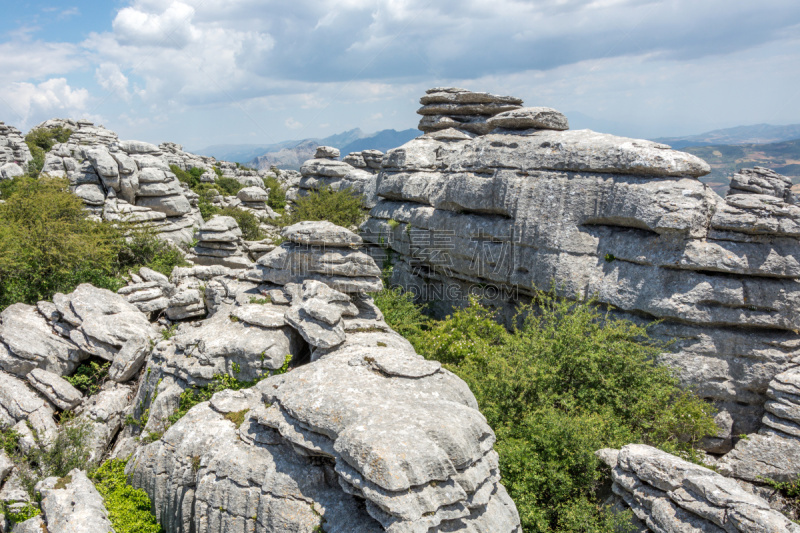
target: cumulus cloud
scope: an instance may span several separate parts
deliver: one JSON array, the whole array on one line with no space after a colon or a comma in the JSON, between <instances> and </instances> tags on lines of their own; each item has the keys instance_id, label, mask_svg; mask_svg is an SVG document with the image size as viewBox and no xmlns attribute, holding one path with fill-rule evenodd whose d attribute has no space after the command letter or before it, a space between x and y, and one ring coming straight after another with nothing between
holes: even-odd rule
<instances>
[{"instance_id":1,"label":"cumulus cloud","mask_svg":"<svg viewBox=\"0 0 800 533\"><path fill-rule=\"evenodd\" d=\"M129 80L122 72L119 66L113 63L102 63L95 71L95 78L102 88L114 94L120 98L126 101L130 99L130 94L128 90Z\"/></svg>"},{"instance_id":2,"label":"cumulus cloud","mask_svg":"<svg viewBox=\"0 0 800 533\"><path fill-rule=\"evenodd\" d=\"M72 88L65 78L53 78L38 84L24 82L12 83L0 89L0 94L4 94L2 101L13 114L17 115L21 127L27 127L57 115L64 116L85 116L89 100L89 92L83 88Z\"/></svg>"},{"instance_id":3,"label":"cumulus cloud","mask_svg":"<svg viewBox=\"0 0 800 533\"><path fill-rule=\"evenodd\" d=\"M303 128L303 124L291 117L289 117L285 122L285 126L290 129L294 130L301 129Z\"/></svg>"}]
</instances>

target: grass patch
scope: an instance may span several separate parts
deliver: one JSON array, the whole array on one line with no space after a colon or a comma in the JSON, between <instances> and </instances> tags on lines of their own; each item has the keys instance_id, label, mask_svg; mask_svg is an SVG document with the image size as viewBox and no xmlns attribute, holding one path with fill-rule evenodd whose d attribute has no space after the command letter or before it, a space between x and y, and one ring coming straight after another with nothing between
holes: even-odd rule
<instances>
[{"instance_id":1,"label":"grass patch","mask_svg":"<svg viewBox=\"0 0 800 533\"><path fill-rule=\"evenodd\" d=\"M343 227L348 227L360 224L365 216L365 211L363 197L355 192L350 187L335 191L328 187L323 187L318 191L314 191L305 196L298 197L291 212L277 221L279 225L288 226L301 221L319 221L326 220Z\"/></svg>"},{"instance_id":2,"label":"grass patch","mask_svg":"<svg viewBox=\"0 0 800 533\"><path fill-rule=\"evenodd\" d=\"M8 521L9 521L12 528L16 524L24 522L41 514L41 510L36 505L29 503L17 509L13 509L11 504L4 502L2 508L3 513Z\"/></svg>"},{"instance_id":3,"label":"grass patch","mask_svg":"<svg viewBox=\"0 0 800 533\"><path fill-rule=\"evenodd\" d=\"M169 168L175 174L179 181L188 185L191 190L201 184L200 177L205 173L204 169L197 167L191 168L187 171L182 170L178 165L170 165Z\"/></svg>"},{"instance_id":4,"label":"grass patch","mask_svg":"<svg viewBox=\"0 0 800 533\"><path fill-rule=\"evenodd\" d=\"M126 460L110 460L89 475L103 499L111 522L116 533L163 533L163 529L151 513L151 502L146 492L128 485L125 473Z\"/></svg>"},{"instance_id":5,"label":"grass patch","mask_svg":"<svg viewBox=\"0 0 800 533\"><path fill-rule=\"evenodd\" d=\"M226 419L230 421L235 425L237 429L241 426L244 421L246 413L250 411L246 409L238 412L227 413L225 416Z\"/></svg>"},{"instance_id":6,"label":"grass patch","mask_svg":"<svg viewBox=\"0 0 800 533\"><path fill-rule=\"evenodd\" d=\"M666 348L650 339L645 329L625 320L615 319L601 312L595 302L575 303L544 292L537 293L534 306L521 306L516 327L510 331L497 324L491 311L476 302L441 321L429 319L407 294L385 289L374 298L390 326L407 338L424 357L439 361L464 380L473 392L483 413L496 434L503 482L518 507L525 532L560 533L589 531L603 533L625 531L630 511L617 515L601 507L596 491L609 481L609 473L594 455L595 450L637 442L646 443L691 460L699 460L696 444L703 436L716 433L710 406L692 393L682 390L671 370L651 362Z\"/></svg>"}]
</instances>

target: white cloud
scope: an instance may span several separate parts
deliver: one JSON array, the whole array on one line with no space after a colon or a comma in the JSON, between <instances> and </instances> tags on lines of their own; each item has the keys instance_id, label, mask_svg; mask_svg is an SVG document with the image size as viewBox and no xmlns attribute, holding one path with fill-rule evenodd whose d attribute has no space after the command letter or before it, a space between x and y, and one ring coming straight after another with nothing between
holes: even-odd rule
<instances>
[{"instance_id":1,"label":"white cloud","mask_svg":"<svg viewBox=\"0 0 800 533\"><path fill-rule=\"evenodd\" d=\"M37 85L25 82L12 83L0 89L3 98L2 102L8 107L10 111L18 116L20 127L24 128L58 115L68 117L86 116L89 99L89 91L83 88L71 88L65 78L52 78Z\"/></svg>"},{"instance_id":2,"label":"white cloud","mask_svg":"<svg viewBox=\"0 0 800 533\"><path fill-rule=\"evenodd\" d=\"M303 124L291 117L289 117L285 122L285 126L290 129L294 130L301 129L303 128Z\"/></svg>"},{"instance_id":3,"label":"white cloud","mask_svg":"<svg viewBox=\"0 0 800 533\"><path fill-rule=\"evenodd\" d=\"M127 77L123 74L118 65L113 63L102 63L95 71L95 78L102 88L112 93L126 101L130 100L130 94L128 90L128 86L129 82Z\"/></svg>"},{"instance_id":4,"label":"white cloud","mask_svg":"<svg viewBox=\"0 0 800 533\"><path fill-rule=\"evenodd\" d=\"M112 24L116 37L122 45L166 47L182 47L198 36L190 21L196 12L194 8L182 2L173 2L161 13L151 13L132 7L128 7L119 11Z\"/></svg>"}]
</instances>

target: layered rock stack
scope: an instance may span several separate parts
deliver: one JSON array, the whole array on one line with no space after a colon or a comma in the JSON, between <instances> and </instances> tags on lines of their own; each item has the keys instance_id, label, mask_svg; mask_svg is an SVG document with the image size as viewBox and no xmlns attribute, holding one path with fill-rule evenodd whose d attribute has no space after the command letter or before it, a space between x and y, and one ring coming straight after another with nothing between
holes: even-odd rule
<instances>
[{"instance_id":1,"label":"layered rock stack","mask_svg":"<svg viewBox=\"0 0 800 533\"><path fill-rule=\"evenodd\" d=\"M551 109L523 108L497 114L485 123L500 133L475 136L474 132L455 130L445 139L429 133L387 153L377 184L378 202L362 234L369 242L389 244L396 259L393 282L445 303L438 311L447 313L449 304L464 302L472 289L493 288L488 297L510 317L518 299L530 294L530 288L555 286L564 297L583 298L592 295L634 318L663 319L653 333L678 340L663 360L676 368L683 382L732 416L732 435L756 432L760 426L769 380L786 369L798 353L800 270L797 252L800 209L791 203L786 181L757 170L758 180L749 172L735 178L729 195L724 200L697 179L711 170L701 159L655 143L580 130L564 130L567 121ZM431 93L465 101L519 102L438 90ZM432 105L429 93L421 103Z\"/></svg>"},{"instance_id":2,"label":"layered rock stack","mask_svg":"<svg viewBox=\"0 0 800 533\"><path fill-rule=\"evenodd\" d=\"M281 234L287 241L258 259L255 268L242 275L244 279L259 282L268 282L280 285L291 283L301 283L306 280L316 280L325 283L334 289L346 293L376 292L382 289L381 273L371 257L357 249L363 244L362 238L350 231L326 221L318 222L305 221L285 228Z\"/></svg>"},{"instance_id":3,"label":"layered rock stack","mask_svg":"<svg viewBox=\"0 0 800 533\"><path fill-rule=\"evenodd\" d=\"M597 455L612 468L613 492L623 499L633 511L636 517L652 531L682 531L744 533L760 532L781 533L800 533L800 527L778 512L771 509L767 501L745 490L734 480L723 476L711 470L683 460L648 445L626 445L620 450L601 450Z\"/></svg>"},{"instance_id":4,"label":"layered rock stack","mask_svg":"<svg viewBox=\"0 0 800 533\"><path fill-rule=\"evenodd\" d=\"M339 190L350 187L356 193L364 196L366 207L374 206L377 200L375 194L376 176L370 172L357 168L346 161L337 160L340 154L339 150L331 147L319 146L314 158L303 163L300 171L302 178L298 184L301 196L305 191L312 191L327 187L333 190Z\"/></svg>"},{"instance_id":5,"label":"layered rock stack","mask_svg":"<svg viewBox=\"0 0 800 533\"><path fill-rule=\"evenodd\" d=\"M381 163L384 153L378 150L365 150L360 152L352 152L343 158L343 161L354 167L375 173L381 169Z\"/></svg>"},{"instance_id":6,"label":"layered rock stack","mask_svg":"<svg viewBox=\"0 0 800 533\"><path fill-rule=\"evenodd\" d=\"M28 162L32 159L30 151L26 143L23 136L19 130L0 121L0 179L11 179L15 177L23 175Z\"/></svg>"},{"instance_id":7,"label":"layered rock stack","mask_svg":"<svg viewBox=\"0 0 800 533\"><path fill-rule=\"evenodd\" d=\"M416 112L423 116L418 127L421 131L428 133L453 128L480 135L488 133L496 127L488 123L489 118L501 113L519 109L523 103L521 99L508 96L500 96L487 93L481 93L455 88L434 88L427 91L420 101L422 107Z\"/></svg>"},{"instance_id":8,"label":"layered rock stack","mask_svg":"<svg viewBox=\"0 0 800 533\"><path fill-rule=\"evenodd\" d=\"M235 219L228 216L216 215L201 225L197 234L198 244L191 249L191 255L187 256L186 260L198 265L219 265L234 269L251 267L252 263L245 253L242 244L242 233Z\"/></svg>"},{"instance_id":9,"label":"layered rock stack","mask_svg":"<svg viewBox=\"0 0 800 533\"><path fill-rule=\"evenodd\" d=\"M96 125L91 121L83 119L50 119L33 128L33 129L46 128L57 128L68 129L73 133L70 137L70 142L84 146L96 146L98 145L109 146L119 141L117 134L101 125Z\"/></svg>"},{"instance_id":10,"label":"layered rock stack","mask_svg":"<svg viewBox=\"0 0 800 533\"><path fill-rule=\"evenodd\" d=\"M271 373L283 364L286 353L295 357L287 373L269 376L248 390L220 392L172 425L156 442L137 449L126 470L135 484L152 496L158 518L168 531L227 531L231 528L272 531L324 529L330 531L486 531L512 533L521 532L516 509L499 481L498 455L491 449L495 438L464 383L438 363L422 359L405 339L392 332L369 297L358 293L361 285L344 284L334 275L312 280L299 278L290 266L278 284L232 283L228 277L210 280L207 289L215 313L198 325L181 327L173 338L158 343L134 404L150 410L145 432L161 432L187 386L208 383L215 372L237 372L239 379L251 379ZM321 246L328 243L343 249L360 244L359 237L345 229L324 223L308 223L287 229L286 236L293 245ZM363 265L352 256L339 263L347 274L352 263L375 273L378 268L367 255ZM330 287L332 283L350 289L349 294Z\"/></svg>"}]
</instances>

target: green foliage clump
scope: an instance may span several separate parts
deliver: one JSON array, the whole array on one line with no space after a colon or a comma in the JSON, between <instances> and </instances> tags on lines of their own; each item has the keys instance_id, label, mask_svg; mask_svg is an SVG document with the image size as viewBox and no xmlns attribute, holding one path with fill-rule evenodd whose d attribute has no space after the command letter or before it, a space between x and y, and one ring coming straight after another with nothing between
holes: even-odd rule
<instances>
[{"instance_id":1,"label":"green foliage clump","mask_svg":"<svg viewBox=\"0 0 800 533\"><path fill-rule=\"evenodd\" d=\"M95 286L115 291L127 283L123 277L129 269L148 266L169 276L173 267L184 263L182 253L172 245L160 239L151 231L130 226L90 220L80 198L70 193L67 180L44 177L37 179L24 177L6 181L0 186L5 203L0 204L0 310L14 303L21 302L32 304L39 300L51 299L56 292L69 293L81 283L90 283Z\"/></svg>"},{"instance_id":2,"label":"green foliage clump","mask_svg":"<svg viewBox=\"0 0 800 533\"><path fill-rule=\"evenodd\" d=\"M125 468L127 461L115 459L106 462L91 474L91 478L103 499L113 527L117 533L163 533L163 529L151 513L151 501L144 490L134 488L127 483Z\"/></svg>"},{"instance_id":3,"label":"green foliage clump","mask_svg":"<svg viewBox=\"0 0 800 533\"><path fill-rule=\"evenodd\" d=\"M72 376L66 376L63 378L86 396L90 396L98 393L102 384L107 376L109 368L111 363L107 362L100 364L95 361L87 361L78 366L75 372Z\"/></svg>"},{"instance_id":4,"label":"green foliage clump","mask_svg":"<svg viewBox=\"0 0 800 533\"><path fill-rule=\"evenodd\" d=\"M267 203L268 206L277 212L282 213L286 205L286 192L279 181L274 176L268 176L263 178L264 187L269 191L269 197Z\"/></svg>"},{"instance_id":5,"label":"green foliage clump","mask_svg":"<svg viewBox=\"0 0 800 533\"><path fill-rule=\"evenodd\" d=\"M795 516L800 515L800 478L791 481L779 482L769 478L759 477L760 481L781 493L793 511Z\"/></svg>"},{"instance_id":6,"label":"green foliage clump","mask_svg":"<svg viewBox=\"0 0 800 533\"><path fill-rule=\"evenodd\" d=\"M690 392L682 390L670 370L652 362L666 347L648 338L646 330L629 321L615 319L601 312L595 302L572 302L541 291L531 305L521 307L516 326L510 332L495 322L493 312L476 302L441 321L429 319L414 304L410 296L386 289L374 298L389 324L412 342L420 354L443 363L469 385L490 425L495 431L503 481L518 508L525 532L625 532L628 514L613 514L597 502L597 490L608 481L608 473L593 453L599 449L640 441L692 460L699 460L696 444L703 436L717 432L710 406Z\"/></svg>"},{"instance_id":7,"label":"green foliage clump","mask_svg":"<svg viewBox=\"0 0 800 533\"><path fill-rule=\"evenodd\" d=\"M201 184L200 178L205 172L205 170L199 167L193 167L186 171L185 171L176 165L169 165L170 169L182 183L185 183L192 189Z\"/></svg>"},{"instance_id":8,"label":"green foliage clump","mask_svg":"<svg viewBox=\"0 0 800 533\"><path fill-rule=\"evenodd\" d=\"M313 191L306 196L298 197L290 214L286 214L279 220L279 224L285 226L291 225L301 221L319 221L326 220L343 227L357 226L363 221L365 214L363 197L355 192L349 187L336 191L326 186L317 191Z\"/></svg>"},{"instance_id":9,"label":"green foliage clump","mask_svg":"<svg viewBox=\"0 0 800 533\"><path fill-rule=\"evenodd\" d=\"M67 180L43 178L39 179L17 178L9 188L12 192L0 206L0 309L17 302L33 303L42 299L49 299L54 293L72 291L79 283L88 282L100 287L116 290L125 283L114 275L116 258L122 242L119 230L109 224L96 222L87 219L81 199L69 193Z\"/></svg>"},{"instance_id":10,"label":"green foliage clump","mask_svg":"<svg viewBox=\"0 0 800 533\"><path fill-rule=\"evenodd\" d=\"M214 187L218 189L223 196L234 196L245 186L235 179L231 178L223 177L219 177L214 183Z\"/></svg>"},{"instance_id":11,"label":"green foliage clump","mask_svg":"<svg viewBox=\"0 0 800 533\"><path fill-rule=\"evenodd\" d=\"M209 401L214 394L223 390L241 390L250 388L263 379L273 375L278 375L287 372L291 361L291 355L287 355L283 367L269 372L257 379L252 381L241 381L234 377L227 374L219 374L215 375L212 382L203 387L192 387L187 389L181 394L178 408L168 419L169 424L173 424L181 418L194 406L204 402Z\"/></svg>"},{"instance_id":12,"label":"green foliage clump","mask_svg":"<svg viewBox=\"0 0 800 533\"><path fill-rule=\"evenodd\" d=\"M31 151L32 159L28 164L27 175L34 178L39 176L44 165L45 155L55 144L67 142L73 131L59 126L54 128L38 128L30 131L25 137L25 141Z\"/></svg>"},{"instance_id":13,"label":"green foliage clump","mask_svg":"<svg viewBox=\"0 0 800 533\"><path fill-rule=\"evenodd\" d=\"M21 507L15 509L10 503L4 502L2 507L3 513L10 523L10 526L24 522L41 514L41 510L32 503L28 503Z\"/></svg>"},{"instance_id":14,"label":"green foliage clump","mask_svg":"<svg viewBox=\"0 0 800 533\"><path fill-rule=\"evenodd\" d=\"M255 241L263 239L264 235L260 229L260 221L255 215L248 211L232 207L227 207L219 210L219 214L225 216L229 216L235 219L242 233L242 239L250 241Z\"/></svg>"}]
</instances>

